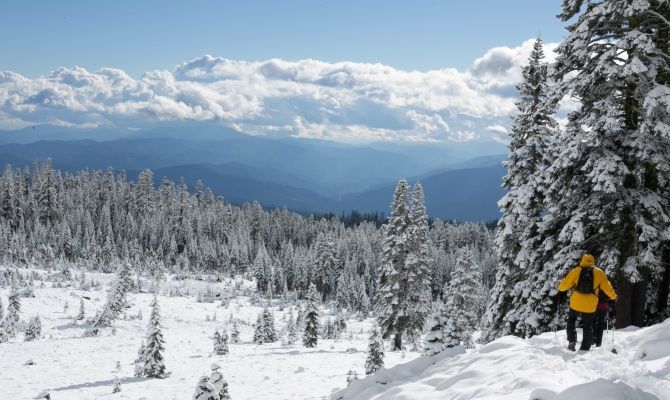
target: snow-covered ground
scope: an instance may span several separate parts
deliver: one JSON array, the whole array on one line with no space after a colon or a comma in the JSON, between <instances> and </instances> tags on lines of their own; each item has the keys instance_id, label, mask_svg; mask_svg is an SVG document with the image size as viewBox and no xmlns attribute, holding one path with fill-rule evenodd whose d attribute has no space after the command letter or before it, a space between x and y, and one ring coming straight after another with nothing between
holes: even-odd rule
<instances>
[{"instance_id":1,"label":"snow-covered ground","mask_svg":"<svg viewBox=\"0 0 670 400\"><path fill-rule=\"evenodd\" d=\"M209 374L211 363L220 364L233 400L256 399L324 399L335 390L346 386L346 373L351 368L363 377L370 321L349 320L347 330L353 332L353 341L345 334L341 340L320 340L316 349L306 349L299 343L283 347L280 342L262 345L252 344L253 324L261 307L251 305L248 297L240 296L226 307L221 307L219 303L197 303L195 297L196 288L203 282L186 281L177 283L183 290L188 289L194 294L188 297L158 297L166 342L166 366L171 375L165 379L135 379L133 362L146 331L152 294L131 294L128 316L136 317L141 309L144 319L117 320L115 336L108 328L100 337L83 337L84 327L73 324L82 295L91 298L85 301L87 317L104 303L106 284L98 291L85 291L69 288L35 288L35 298L22 298L22 321L39 314L43 325L42 338L32 342L23 342L21 333L9 343L0 344L0 400L34 399L42 391L49 391L53 400L70 400L111 399L182 400L191 399L200 375ZM226 327L231 332L230 313L244 324L239 324L241 344L230 344L230 354L222 356L212 356L212 335L216 328ZM387 353L386 360L388 367L419 357L417 353ZM277 330L281 330L287 320L287 309L281 310L275 305L274 312ZM111 394L115 375L120 379L122 392ZM6 308L8 289L0 290L0 296ZM110 276L95 275L96 279L107 282ZM121 372L116 372L116 361L121 363ZM70 305L68 311L64 312L65 301ZM25 365L31 359L35 365ZM216 312L216 322L211 320Z\"/></svg>"},{"instance_id":2,"label":"snow-covered ground","mask_svg":"<svg viewBox=\"0 0 670 400\"><path fill-rule=\"evenodd\" d=\"M653 399L670 400L670 319L649 328L609 332L603 346L586 353L567 351L564 332L543 334L528 340L510 336L501 338L477 349L465 351L461 348L455 348L433 357L423 357L399 366L381 371L377 374L356 382L350 387L332 395L331 399L354 400L380 399L389 400L502 399L545 400L649 400Z\"/></svg>"}]
</instances>

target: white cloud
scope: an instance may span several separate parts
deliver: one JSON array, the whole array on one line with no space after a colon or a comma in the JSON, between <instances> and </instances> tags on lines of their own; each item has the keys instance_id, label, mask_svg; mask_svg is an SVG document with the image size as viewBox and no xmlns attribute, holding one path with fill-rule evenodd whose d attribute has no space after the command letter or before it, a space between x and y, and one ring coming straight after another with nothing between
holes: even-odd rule
<instances>
[{"instance_id":1,"label":"white cloud","mask_svg":"<svg viewBox=\"0 0 670 400\"><path fill-rule=\"evenodd\" d=\"M216 121L256 134L283 134L351 141L384 140L469 140L487 132L503 133L490 127L503 125L514 108L513 88L520 78L520 67L525 61L532 45L532 39L515 48L501 47L494 48L475 61L471 69L464 71L448 68L423 72L399 70L386 65L347 62L329 63L316 60L287 61L276 59L254 62L230 60L207 55L178 65L173 71L153 70L136 79L118 69L106 68L92 73L80 67L58 69L49 75L33 79L11 72L0 72L0 126L9 127L40 123L54 123L72 125L105 125L140 128L178 121ZM555 46L547 45L548 56Z\"/></svg>"}]
</instances>

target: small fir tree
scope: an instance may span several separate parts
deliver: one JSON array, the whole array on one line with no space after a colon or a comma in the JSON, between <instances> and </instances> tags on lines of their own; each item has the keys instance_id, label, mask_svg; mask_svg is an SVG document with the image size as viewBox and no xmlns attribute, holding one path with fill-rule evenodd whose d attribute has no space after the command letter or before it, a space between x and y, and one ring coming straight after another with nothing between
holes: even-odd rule
<instances>
[{"instance_id":1,"label":"small fir tree","mask_svg":"<svg viewBox=\"0 0 670 400\"><path fill-rule=\"evenodd\" d=\"M228 344L228 334L224 328L221 334L218 330L215 331L213 339L214 343L214 353L217 355L224 355L229 353Z\"/></svg>"},{"instance_id":2,"label":"small fir tree","mask_svg":"<svg viewBox=\"0 0 670 400\"><path fill-rule=\"evenodd\" d=\"M167 375L163 354L165 350L164 343L164 339L162 333L162 325L160 321L160 312L158 302L155 296L152 305L152 310L148 326L146 345L144 351L144 359L143 376L153 378L165 378Z\"/></svg>"},{"instance_id":3,"label":"small fir tree","mask_svg":"<svg viewBox=\"0 0 670 400\"><path fill-rule=\"evenodd\" d=\"M85 316L85 307L83 299L81 299L80 302L78 313L76 318L78 322L84 320Z\"/></svg>"},{"instance_id":4,"label":"small fir tree","mask_svg":"<svg viewBox=\"0 0 670 400\"><path fill-rule=\"evenodd\" d=\"M26 328L24 338L25 341L31 341L36 339L40 337L42 332L41 321L39 316L33 316L30 320Z\"/></svg>"},{"instance_id":5,"label":"small fir tree","mask_svg":"<svg viewBox=\"0 0 670 400\"><path fill-rule=\"evenodd\" d=\"M366 361L365 365L365 369L366 375L370 375L375 373L384 366L384 352L383 341L380 333L377 327L374 327L370 336L368 344L368 349Z\"/></svg>"},{"instance_id":6,"label":"small fir tree","mask_svg":"<svg viewBox=\"0 0 670 400\"><path fill-rule=\"evenodd\" d=\"M445 309L443 300L439 299L435 304L432 312L428 321L428 332L424 341L424 355L431 356L440 353L444 347L444 340L443 331L445 327L445 317L444 313Z\"/></svg>"}]
</instances>

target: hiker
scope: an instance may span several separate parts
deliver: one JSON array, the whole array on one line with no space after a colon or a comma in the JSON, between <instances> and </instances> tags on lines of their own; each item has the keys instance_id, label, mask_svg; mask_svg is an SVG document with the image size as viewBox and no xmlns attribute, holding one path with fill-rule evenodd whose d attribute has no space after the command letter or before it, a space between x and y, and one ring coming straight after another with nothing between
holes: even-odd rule
<instances>
[{"instance_id":1,"label":"hiker","mask_svg":"<svg viewBox=\"0 0 670 400\"><path fill-rule=\"evenodd\" d=\"M603 270L595 266L595 258L589 254L584 254L581 259L579 265L570 271L559 285L558 292L564 292L573 289L570 299L570 306L567 325L568 349L574 352L577 338L576 325L577 317L581 317L583 328L583 337L580 350L586 351L590 350L593 338L593 324L599 300L598 296L601 291L612 300L616 300L617 296Z\"/></svg>"},{"instance_id":2,"label":"hiker","mask_svg":"<svg viewBox=\"0 0 670 400\"><path fill-rule=\"evenodd\" d=\"M596 309L596 313L594 323L594 343L596 347L600 347L602 343L603 334L605 327L606 318L609 311L609 304L612 299L605 294L603 290L598 293L598 303Z\"/></svg>"}]
</instances>

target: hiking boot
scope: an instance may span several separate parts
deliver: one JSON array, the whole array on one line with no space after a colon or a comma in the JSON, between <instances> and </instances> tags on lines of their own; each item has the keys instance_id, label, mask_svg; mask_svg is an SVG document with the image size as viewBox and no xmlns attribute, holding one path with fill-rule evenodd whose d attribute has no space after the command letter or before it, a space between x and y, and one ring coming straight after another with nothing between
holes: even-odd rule
<instances>
[{"instance_id":1,"label":"hiking boot","mask_svg":"<svg viewBox=\"0 0 670 400\"><path fill-rule=\"evenodd\" d=\"M568 346L568 350L573 351L577 350L576 349L576 342L569 342Z\"/></svg>"}]
</instances>

